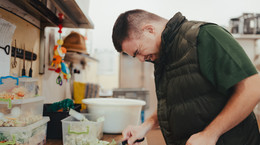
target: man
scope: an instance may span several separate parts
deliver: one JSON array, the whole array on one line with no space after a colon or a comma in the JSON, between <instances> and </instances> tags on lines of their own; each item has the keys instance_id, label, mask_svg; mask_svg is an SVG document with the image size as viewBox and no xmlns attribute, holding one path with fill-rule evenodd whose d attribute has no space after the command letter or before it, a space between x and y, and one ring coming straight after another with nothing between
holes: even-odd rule
<instances>
[{"instance_id":1,"label":"man","mask_svg":"<svg viewBox=\"0 0 260 145\"><path fill-rule=\"evenodd\" d=\"M150 61L154 63L155 71L154 73L158 103L157 111L140 126L130 126L123 131L124 138L131 145L137 140L145 136L149 130L159 125L161 129L167 145L260 145L260 136L255 116L252 111L260 99L260 78L255 68L241 47L227 31L218 25L210 23L193 21L189 21L178 12L169 21L159 16L143 10L132 10L121 14L114 24L112 37L115 48L119 52L124 52L131 56L138 58L141 61Z\"/></svg>"}]
</instances>

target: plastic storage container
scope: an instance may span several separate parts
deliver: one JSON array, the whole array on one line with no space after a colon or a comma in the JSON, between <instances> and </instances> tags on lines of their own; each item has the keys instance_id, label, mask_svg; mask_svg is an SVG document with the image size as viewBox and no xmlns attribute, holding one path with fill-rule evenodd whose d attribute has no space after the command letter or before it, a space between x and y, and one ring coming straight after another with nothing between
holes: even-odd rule
<instances>
[{"instance_id":1,"label":"plastic storage container","mask_svg":"<svg viewBox=\"0 0 260 145\"><path fill-rule=\"evenodd\" d=\"M33 123L41 119L42 119L43 109L44 97L39 96L37 97L29 98L25 99L5 100L0 100L0 127L20 127L28 125Z\"/></svg>"},{"instance_id":2,"label":"plastic storage container","mask_svg":"<svg viewBox=\"0 0 260 145\"><path fill-rule=\"evenodd\" d=\"M70 116L62 120L63 141L63 144L66 145L73 145L82 144L87 142L90 140L101 139L103 135L103 124L104 120L103 120L102 116L93 115L84 113L83 115L90 121L79 121L74 118L75 117Z\"/></svg>"},{"instance_id":3,"label":"plastic storage container","mask_svg":"<svg viewBox=\"0 0 260 145\"><path fill-rule=\"evenodd\" d=\"M11 127L13 128L7 127L0 127L0 144L9 145L42 145L46 144L46 138L47 122L49 121L49 117L44 117L44 118L32 124L25 127Z\"/></svg>"},{"instance_id":4,"label":"plastic storage container","mask_svg":"<svg viewBox=\"0 0 260 145\"><path fill-rule=\"evenodd\" d=\"M37 79L25 77L21 77L19 78L11 76L3 76L5 77L0 77L0 99L10 99L12 100L17 99L21 99L35 97L37 94Z\"/></svg>"},{"instance_id":5,"label":"plastic storage container","mask_svg":"<svg viewBox=\"0 0 260 145\"><path fill-rule=\"evenodd\" d=\"M48 107L49 107L53 104L44 104L43 112L43 116L48 116L50 117L50 121L48 122L47 135L47 139L62 139L62 124L61 120L69 116L69 112L68 111L58 112L48 112ZM81 104L74 104L74 110L78 111L79 112L81 108Z\"/></svg>"},{"instance_id":6,"label":"plastic storage container","mask_svg":"<svg viewBox=\"0 0 260 145\"><path fill-rule=\"evenodd\" d=\"M28 97L36 97L34 96L38 95L38 79L34 78L24 77L20 77L19 80L19 86L24 87L27 91L27 93L25 95L26 99Z\"/></svg>"}]
</instances>

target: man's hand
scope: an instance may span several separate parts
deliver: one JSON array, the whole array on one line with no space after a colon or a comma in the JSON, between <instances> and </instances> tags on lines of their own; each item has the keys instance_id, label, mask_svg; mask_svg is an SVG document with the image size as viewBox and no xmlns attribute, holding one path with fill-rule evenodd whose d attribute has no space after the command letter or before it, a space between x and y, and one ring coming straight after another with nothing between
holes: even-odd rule
<instances>
[{"instance_id":1,"label":"man's hand","mask_svg":"<svg viewBox=\"0 0 260 145\"><path fill-rule=\"evenodd\" d=\"M145 134L146 135L147 131L148 130L143 127L144 126L139 125L141 126L129 126L125 129L124 130L122 133L123 137L123 140L128 140L128 145L136 145L139 143L134 144L134 143L136 140L144 138Z\"/></svg>"},{"instance_id":2,"label":"man's hand","mask_svg":"<svg viewBox=\"0 0 260 145\"><path fill-rule=\"evenodd\" d=\"M140 143L134 143L137 139L141 139L144 138L147 133L148 132L153 128L158 126L157 110L144 122L144 123L138 126L128 126L122 133L123 137L123 141L126 140L128 140L128 145L137 145Z\"/></svg>"},{"instance_id":3,"label":"man's hand","mask_svg":"<svg viewBox=\"0 0 260 145\"><path fill-rule=\"evenodd\" d=\"M256 105L260 100L260 88L259 90L260 82L260 78L259 74L257 74L249 77L241 81L235 85L235 90L233 94L230 98L226 105L216 118L201 132L198 133L191 136L187 142L186 145L215 145L218 140L219 137L237 125L247 117L253 110Z\"/></svg>"},{"instance_id":4,"label":"man's hand","mask_svg":"<svg viewBox=\"0 0 260 145\"><path fill-rule=\"evenodd\" d=\"M211 136L205 132L201 132L197 133L191 136L186 143L186 145L216 145L217 139L218 141L218 137L212 136Z\"/></svg>"}]
</instances>

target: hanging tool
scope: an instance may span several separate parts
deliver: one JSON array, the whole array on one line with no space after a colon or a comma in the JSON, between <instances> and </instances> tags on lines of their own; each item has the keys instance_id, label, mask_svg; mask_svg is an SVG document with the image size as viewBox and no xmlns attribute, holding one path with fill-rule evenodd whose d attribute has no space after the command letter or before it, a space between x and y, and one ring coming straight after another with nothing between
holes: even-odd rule
<instances>
[{"instance_id":1,"label":"hanging tool","mask_svg":"<svg viewBox=\"0 0 260 145\"><path fill-rule=\"evenodd\" d=\"M31 66L29 72L29 77L32 77L32 67L33 55L33 49L32 47L31 58Z\"/></svg>"},{"instance_id":2,"label":"hanging tool","mask_svg":"<svg viewBox=\"0 0 260 145\"><path fill-rule=\"evenodd\" d=\"M6 45L5 47L1 47L0 45L0 49L1 48L5 51L6 55L9 55L10 51L10 45Z\"/></svg>"},{"instance_id":3,"label":"hanging tool","mask_svg":"<svg viewBox=\"0 0 260 145\"><path fill-rule=\"evenodd\" d=\"M24 45L23 58L23 63L22 76L25 76L25 43Z\"/></svg>"},{"instance_id":4,"label":"hanging tool","mask_svg":"<svg viewBox=\"0 0 260 145\"><path fill-rule=\"evenodd\" d=\"M15 43L14 54L14 62L12 62L12 68L15 68L17 63L16 58L17 52L16 48L17 49L16 45L16 41L15 39Z\"/></svg>"}]
</instances>

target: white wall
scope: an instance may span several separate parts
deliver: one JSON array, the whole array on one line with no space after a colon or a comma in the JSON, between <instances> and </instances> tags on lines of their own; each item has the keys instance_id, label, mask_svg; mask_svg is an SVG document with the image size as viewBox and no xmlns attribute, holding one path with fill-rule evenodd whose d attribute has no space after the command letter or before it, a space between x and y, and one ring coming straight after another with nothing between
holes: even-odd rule
<instances>
[{"instance_id":1,"label":"white wall","mask_svg":"<svg viewBox=\"0 0 260 145\"><path fill-rule=\"evenodd\" d=\"M92 31L93 36L93 40L92 45L94 49L108 49L116 53L117 53L114 49L111 38L113 25L118 16L123 12L133 9L143 9L152 12L161 16L165 18L170 19L176 12L180 11L187 19L192 20L208 21L211 22L216 23L222 26L228 27L230 18L239 17L243 13L247 12L260 13L260 0L90 0L89 10L88 14L93 22L95 27ZM104 80L105 79L100 79L100 83L109 83L110 87L116 87L118 84ZM155 105L149 110L153 110L156 105L156 99L155 95L150 98L152 102L150 106ZM119 80L119 78L116 73L114 76L106 76L112 78L116 81L116 79ZM114 64L118 66L118 64Z\"/></svg>"},{"instance_id":2,"label":"white wall","mask_svg":"<svg viewBox=\"0 0 260 145\"><path fill-rule=\"evenodd\" d=\"M258 0L89 0L89 6L87 6L89 10L88 14L93 22L95 27L92 31L93 37L92 45L93 49L104 49L117 53L114 49L112 42L112 31L113 25L117 17L123 12L133 9L143 9L157 14L165 18L170 19L176 12L180 11L187 19L192 20L196 20L213 22L223 26L228 27L230 18L239 17L245 12L249 12L260 13L260 7L259 9L260 1ZM115 74L113 75L102 75L101 77L117 79L119 74ZM102 86L102 83L110 82L106 79L101 78L103 79L99 79ZM110 83L110 88L117 87L118 83ZM119 67L118 63L110 64ZM86 5L80 5L84 10ZM76 0L79 2L85 0Z\"/></svg>"},{"instance_id":3,"label":"white wall","mask_svg":"<svg viewBox=\"0 0 260 145\"><path fill-rule=\"evenodd\" d=\"M200 20L213 22L222 25L228 26L229 19L231 18L240 16L244 12L255 12L260 13L260 0L90 0L89 15L93 22L95 27L93 31L93 47L97 49L105 48L109 49L113 49L113 46L111 38L112 32L112 28L115 21L119 14L125 11L132 9L142 9L150 11L168 19L172 17L176 12L180 11L184 15L190 20Z\"/></svg>"}]
</instances>

